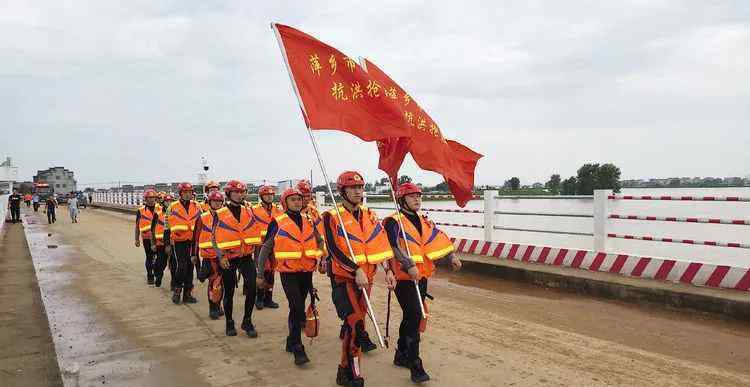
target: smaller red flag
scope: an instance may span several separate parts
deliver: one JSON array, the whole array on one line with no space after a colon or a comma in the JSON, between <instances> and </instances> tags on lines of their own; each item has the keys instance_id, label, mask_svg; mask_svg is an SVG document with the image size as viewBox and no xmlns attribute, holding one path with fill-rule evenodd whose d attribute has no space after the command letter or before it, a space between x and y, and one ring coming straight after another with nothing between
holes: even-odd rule
<instances>
[{"instance_id":1,"label":"smaller red flag","mask_svg":"<svg viewBox=\"0 0 750 387\"><path fill-rule=\"evenodd\" d=\"M447 183L458 205L463 208L473 195L474 175L477 162L483 156L455 141L445 139L439 127L432 119L405 91L380 69L370 61L365 59L365 68L370 76L382 84L387 98L393 106L400 110L404 126L409 129L410 136L403 138L392 138L387 141L383 140L378 144L380 155L379 168L392 176L397 175L407 150L418 165L422 169L440 173Z\"/></svg>"},{"instance_id":2,"label":"smaller red flag","mask_svg":"<svg viewBox=\"0 0 750 387\"><path fill-rule=\"evenodd\" d=\"M377 141L378 150L380 155L378 168L387 174L394 185L398 180L398 172L409 150L411 143L411 138L400 137L398 138L389 138Z\"/></svg>"}]
</instances>

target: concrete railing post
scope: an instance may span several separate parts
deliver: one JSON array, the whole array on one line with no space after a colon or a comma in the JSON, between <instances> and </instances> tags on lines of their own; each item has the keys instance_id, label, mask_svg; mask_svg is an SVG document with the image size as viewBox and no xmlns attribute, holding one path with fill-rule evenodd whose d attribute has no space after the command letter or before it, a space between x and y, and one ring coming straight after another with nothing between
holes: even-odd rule
<instances>
[{"instance_id":1,"label":"concrete railing post","mask_svg":"<svg viewBox=\"0 0 750 387\"><path fill-rule=\"evenodd\" d=\"M606 248L607 232L606 228L608 213L608 196L612 194L612 190L595 190L594 194L593 209L593 218L594 250L598 252L605 252Z\"/></svg>"},{"instance_id":2,"label":"concrete railing post","mask_svg":"<svg viewBox=\"0 0 750 387\"><path fill-rule=\"evenodd\" d=\"M319 208L325 206L325 192L315 192L315 201Z\"/></svg>"},{"instance_id":3,"label":"concrete railing post","mask_svg":"<svg viewBox=\"0 0 750 387\"><path fill-rule=\"evenodd\" d=\"M499 192L495 190L486 190L483 192L484 202L484 241L493 241L493 234L495 223L495 213L497 205L496 196L498 196Z\"/></svg>"}]
</instances>

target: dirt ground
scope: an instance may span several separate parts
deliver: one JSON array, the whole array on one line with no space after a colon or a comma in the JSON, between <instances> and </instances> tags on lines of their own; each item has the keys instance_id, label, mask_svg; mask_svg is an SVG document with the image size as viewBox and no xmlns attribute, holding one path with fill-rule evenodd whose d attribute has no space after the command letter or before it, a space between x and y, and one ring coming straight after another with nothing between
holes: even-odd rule
<instances>
[{"instance_id":1,"label":"dirt ground","mask_svg":"<svg viewBox=\"0 0 750 387\"><path fill-rule=\"evenodd\" d=\"M63 386L59 371L54 348L31 257L27 246L22 224L6 224L0 243L0 386Z\"/></svg>"},{"instance_id":2,"label":"dirt ground","mask_svg":"<svg viewBox=\"0 0 750 387\"><path fill-rule=\"evenodd\" d=\"M322 302L322 332L312 344L304 340L312 362L301 369L294 366L290 355L284 351L287 309L279 281L276 286L276 297L281 309L256 311L253 318L260 338L224 337L224 320L213 321L208 318L204 284L197 286L198 305L171 305L168 290L146 286L142 248L133 247L133 216L101 210L82 210L78 225L61 215L57 224L48 227L42 217L26 216L27 230L58 353L65 369L79 367L80 385L241 386L333 386L339 355L339 323L330 301L330 287L326 277L315 275ZM428 331L423 338L422 358L432 377L431 386L632 386L655 385L663 386L750 385L750 328L744 323L686 312L664 311L554 291L468 273L440 274L429 285L434 298ZM392 366L393 350L379 349L362 360L368 386L411 386L408 371ZM379 323L384 326L386 291L381 278L372 296ZM394 298L391 332L397 332L400 312ZM237 295L235 310L243 308Z\"/></svg>"}]
</instances>

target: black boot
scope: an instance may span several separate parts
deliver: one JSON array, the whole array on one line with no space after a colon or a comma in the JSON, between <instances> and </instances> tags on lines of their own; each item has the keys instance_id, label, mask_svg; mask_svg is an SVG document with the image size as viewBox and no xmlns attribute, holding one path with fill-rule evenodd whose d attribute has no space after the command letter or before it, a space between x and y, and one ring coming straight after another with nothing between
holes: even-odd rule
<instances>
[{"instance_id":1,"label":"black boot","mask_svg":"<svg viewBox=\"0 0 750 387\"><path fill-rule=\"evenodd\" d=\"M182 289L177 287L175 287L174 292L172 298L172 302L175 304L179 304L181 299L181 293Z\"/></svg>"},{"instance_id":2,"label":"black boot","mask_svg":"<svg viewBox=\"0 0 750 387\"><path fill-rule=\"evenodd\" d=\"M309 362L311 362L306 354L304 346L301 344L297 344L292 347L292 352L294 356L294 361L295 365L299 366Z\"/></svg>"},{"instance_id":3,"label":"black boot","mask_svg":"<svg viewBox=\"0 0 750 387\"><path fill-rule=\"evenodd\" d=\"M403 339L399 338L393 361L394 365L401 367L410 368L411 365L409 361L405 343Z\"/></svg>"},{"instance_id":4,"label":"black boot","mask_svg":"<svg viewBox=\"0 0 750 387\"><path fill-rule=\"evenodd\" d=\"M352 379L349 384L350 387L363 387L364 385L364 380L362 377L358 377Z\"/></svg>"},{"instance_id":5,"label":"black boot","mask_svg":"<svg viewBox=\"0 0 750 387\"><path fill-rule=\"evenodd\" d=\"M359 346L363 353L366 353L377 349L377 345L372 342L368 334L364 328L364 323L360 322L355 326L356 332L356 342L357 346Z\"/></svg>"},{"instance_id":6,"label":"black boot","mask_svg":"<svg viewBox=\"0 0 750 387\"><path fill-rule=\"evenodd\" d=\"M410 370L411 372L411 380L415 383L422 383L430 380L430 376L426 372L423 367L421 359L418 358L412 362Z\"/></svg>"},{"instance_id":7,"label":"black boot","mask_svg":"<svg viewBox=\"0 0 750 387\"><path fill-rule=\"evenodd\" d=\"M405 342L410 365L411 379L414 383L422 383L430 380L430 376L426 372L423 367L422 361L419 355L419 348L420 340L406 337Z\"/></svg>"},{"instance_id":8,"label":"black boot","mask_svg":"<svg viewBox=\"0 0 750 387\"><path fill-rule=\"evenodd\" d=\"M220 315L219 314L219 305L211 301L209 301L209 315L210 319L215 320L219 319Z\"/></svg>"},{"instance_id":9,"label":"black boot","mask_svg":"<svg viewBox=\"0 0 750 387\"><path fill-rule=\"evenodd\" d=\"M154 278L153 274L149 273L148 275L147 273L147 284L150 285L154 285Z\"/></svg>"},{"instance_id":10,"label":"black boot","mask_svg":"<svg viewBox=\"0 0 750 387\"><path fill-rule=\"evenodd\" d=\"M350 368L344 368L339 365L338 368L336 379L336 384L342 386L347 385L352 381L353 377L352 372Z\"/></svg>"},{"instance_id":11,"label":"black boot","mask_svg":"<svg viewBox=\"0 0 750 387\"><path fill-rule=\"evenodd\" d=\"M264 305L264 293L262 290L258 290L257 292L255 304L256 309L261 310L263 309Z\"/></svg>"},{"instance_id":12,"label":"black boot","mask_svg":"<svg viewBox=\"0 0 750 387\"><path fill-rule=\"evenodd\" d=\"M257 331L256 331L254 326L250 320L248 319L244 319L242 324L241 327L246 333L248 337L253 338L257 338L258 336Z\"/></svg>"},{"instance_id":13,"label":"black boot","mask_svg":"<svg viewBox=\"0 0 750 387\"><path fill-rule=\"evenodd\" d=\"M197 299L196 298L192 296L192 289L185 289L185 290L183 294L183 302L186 303L194 304L197 303Z\"/></svg>"},{"instance_id":14,"label":"black boot","mask_svg":"<svg viewBox=\"0 0 750 387\"><path fill-rule=\"evenodd\" d=\"M162 279L162 277L160 276L156 276L154 282L155 287L161 287Z\"/></svg>"},{"instance_id":15,"label":"black boot","mask_svg":"<svg viewBox=\"0 0 750 387\"><path fill-rule=\"evenodd\" d=\"M266 290L265 292L265 296L263 301L264 305L264 307L273 309L277 309L279 308L279 304L273 301L272 296L272 291L270 290Z\"/></svg>"},{"instance_id":16,"label":"black boot","mask_svg":"<svg viewBox=\"0 0 750 387\"><path fill-rule=\"evenodd\" d=\"M237 332L235 328L235 325L233 320L227 320L226 323L226 336L237 336Z\"/></svg>"}]
</instances>

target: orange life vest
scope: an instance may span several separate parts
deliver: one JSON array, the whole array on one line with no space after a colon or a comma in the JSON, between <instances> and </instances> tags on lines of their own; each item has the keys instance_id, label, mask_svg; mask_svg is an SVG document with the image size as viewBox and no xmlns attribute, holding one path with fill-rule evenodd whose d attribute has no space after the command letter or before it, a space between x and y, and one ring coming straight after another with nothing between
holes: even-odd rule
<instances>
[{"instance_id":1,"label":"orange life vest","mask_svg":"<svg viewBox=\"0 0 750 387\"><path fill-rule=\"evenodd\" d=\"M229 208L224 207L216 211L218 222L215 228L215 235L217 246L227 258L231 259L248 255L252 252L255 246L261 244L260 228L251 211L246 207L240 205L240 221L236 219Z\"/></svg>"},{"instance_id":2,"label":"orange life vest","mask_svg":"<svg viewBox=\"0 0 750 387\"><path fill-rule=\"evenodd\" d=\"M382 225L377 218L376 214L364 206L360 206L360 222L342 205L338 206L344 226L340 225L335 208L329 211L331 222L332 231L337 246L341 251L352 259L344 234L345 227L354 254L353 261L362 268L370 279L374 277L378 264L393 257L393 253ZM332 268L335 275L351 278L353 274L340 267L338 262L334 258Z\"/></svg>"},{"instance_id":3,"label":"orange life vest","mask_svg":"<svg viewBox=\"0 0 750 387\"><path fill-rule=\"evenodd\" d=\"M255 219L259 223L260 233L261 238L264 238L267 233L267 230L271 221L277 217L281 216L284 212L280 207L275 204L273 204L270 212L264 207L262 203L254 204L250 208Z\"/></svg>"},{"instance_id":4,"label":"orange life vest","mask_svg":"<svg viewBox=\"0 0 750 387\"><path fill-rule=\"evenodd\" d=\"M202 226L198 236L198 245L200 257L204 259L215 259L217 255L212 239L212 231L214 218L214 214L209 211L201 213L201 222Z\"/></svg>"},{"instance_id":5,"label":"orange life vest","mask_svg":"<svg viewBox=\"0 0 750 387\"><path fill-rule=\"evenodd\" d=\"M193 239L193 233L196 221L201 214L199 205L196 201L191 200L187 211L179 200L169 204L167 219L169 227L171 240L176 242L189 241Z\"/></svg>"},{"instance_id":6,"label":"orange life vest","mask_svg":"<svg viewBox=\"0 0 750 387\"><path fill-rule=\"evenodd\" d=\"M396 213L387 217L396 222L401 221L399 225L403 225L406 236L406 241L399 227L398 240L399 246L405 254L407 250L404 246L408 246L408 250L420 273L420 278L426 277L429 278L435 270L435 266L432 261L442 258L454 251L454 247L449 238L445 233L435 227L434 223L425 216L421 215L419 217L421 225L421 234L408 218L400 213ZM393 270L398 280L411 280L410 276L402 270L399 262L395 259Z\"/></svg>"},{"instance_id":7,"label":"orange life vest","mask_svg":"<svg viewBox=\"0 0 750 387\"><path fill-rule=\"evenodd\" d=\"M151 225L155 214L157 218L156 234L157 240L163 239L163 231L164 227L163 220L163 215L161 207L157 204L154 207L154 213L145 206L140 206L138 210L139 214L139 222L138 226L142 240L151 240Z\"/></svg>"},{"instance_id":8,"label":"orange life vest","mask_svg":"<svg viewBox=\"0 0 750 387\"><path fill-rule=\"evenodd\" d=\"M278 263L276 269L280 272L310 272L315 270L318 260L323 253L319 247L313 231L312 225L303 218L301 230L293 220L285 213L275 218L278 226L278 230L274 239L274 256Z\"/></svg>"}]
</instances>

